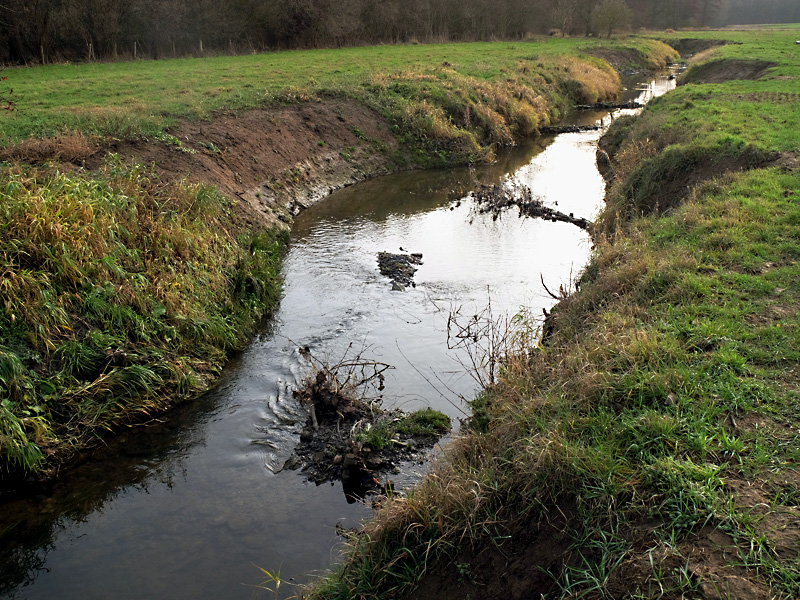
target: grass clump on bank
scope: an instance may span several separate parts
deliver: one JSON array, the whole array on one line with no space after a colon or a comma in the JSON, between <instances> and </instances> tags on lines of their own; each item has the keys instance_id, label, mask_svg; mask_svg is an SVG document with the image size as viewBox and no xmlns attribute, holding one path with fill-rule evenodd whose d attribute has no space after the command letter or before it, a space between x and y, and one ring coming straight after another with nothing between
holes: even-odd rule
<instances>
[{"instance_id":1,"label":"grass clump on bank","mask_svg":"<svg viewBox=\"0 0 800 600\"><path fill-rule=\"evenodd\" d=\"M0 290L2 301L0 308L0 457L6 466L36 471L48 466L44 458L52 454L62 457L91 440L100 431L159 410L178 399L199 393L221 368L229 352L241 346L260 318L277 303L280 288L279 261L286 237L237 229L230 221L232 203L210 187L162 183L155 174L140 166L125 167L111 157L97 175L61 172L52 168L0 167Z\"/></svg>"},{"instance_id":2,"label":"grass clump on bank","mask_svg":"<svg viewBox=\"0 0 800 600\"><path fill-rule=\"evenodd\" d=\"M316 587L313 598L450 597L496 597L507 595L554 598L794 598L800 596L800 518L797 490L800 485L800 394L800 185L797 107L768 94L787 93L785 79L771 80L767 79L686 86L654 102L641 117L617 122L604 141L613 169L608 208L595 237L596 253L574 294L562 300L552 314L553 331L542 345L510 347L501 380L480 395L481 427L456 441L430 478L404 498L391 501L352 543L347 562ZM780 55L762 51L769 46L755 33L749 51L788 70ZM746 97L761 103L751 110L743 106Z\"/></svg>"}]
</instances>

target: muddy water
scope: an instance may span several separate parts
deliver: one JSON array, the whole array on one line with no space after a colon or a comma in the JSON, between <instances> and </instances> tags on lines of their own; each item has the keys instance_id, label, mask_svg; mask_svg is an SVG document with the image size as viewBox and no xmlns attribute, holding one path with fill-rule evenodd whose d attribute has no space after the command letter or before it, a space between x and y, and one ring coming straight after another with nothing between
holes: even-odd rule
<instances>
[{"instance_id":1,"label":"muddy water","mask_svg":"<svg viewBox=\"0 0 800 600\"><path fill-rule=\"evenodd\" d=\"M541 276L552 290L569 281L587 261L591 245L586 233L571 225L520 219L511 213L498 220L476 214L459 197L477 185L513 178L562 211L593 218L601 208L603 183L594 165L598 131L535 140L506 154L495 165L473 170L398 174L342 190L298 217L285 267L284 298L272 327L232 362L215 391L149 427L125 433L60 482L45 489L24 490L18 500L7 494L0 510L0 598L60 599L127 598L273 598L261 585L268 579L258 568L281 574L281 597L295 593L290 584L306 581L337 560L336 524L349 528L371 513L366 505L348 503L339 484L313 486L297 471L282 470L306 416L291 396L291 390L308 371L296 347L308 344L316 356L336 361L349 349L395 366L386 382L384 405L411 409L430 405L458 419L478 387L467 368L470 356L447 349L446 323L450 313L474 314L490 304L495 317L518 314L523 306L534 317L553 302L540 286ZM425 256L415 278L416 287L397 293L377 271L376 252L403 249ZM409 484L424 467L406 464L396 479ZM591 124L605 115L581 114L575 121Z\"/></svg>"}]
</instances>

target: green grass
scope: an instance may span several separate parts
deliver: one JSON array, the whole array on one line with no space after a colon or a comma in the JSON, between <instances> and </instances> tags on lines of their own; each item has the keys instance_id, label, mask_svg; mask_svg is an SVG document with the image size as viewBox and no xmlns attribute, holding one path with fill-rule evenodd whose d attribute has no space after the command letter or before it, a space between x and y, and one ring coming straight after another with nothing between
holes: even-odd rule
<instances>
[{"instance_id":1,"label":"green grass","mask_svg":"<svg viewBox=\"0 0 800 600\"><path fill-rule=\"evenodd\" d=\"M450 430L451 426L450 418L445 414L429 408L402 415L398 418L380 420L373 426L361 432L356 436L355 441L360 442L377 450L381 450L398 442L401 436L411 437L416 436L423 436L439 438Z\"/></svg>"},{"instance_id":2,"label":"green grass","mask_svg":"<svg viewBox=\"0 0 800 600\"><path fill-rule=\"evenodd\" d=\"M777 158L779 154L797 151L797 125L800 121L800 95L797 90L796 50L792 36L778 33L758 34L724 31L697 35L736 42L715 49L712 56L700 59L697 64L706 66L722 60L760 60L774 63L758 81L732 79L724 83L682 85L676 91L652 101L643 116L635 119L623 119L616 123L603 143L606 150L615 155L618 184L607 197L609 208L605 217L606 230L612 227L618 215L628 217L670 208L685 196L687 187L696 183L696 172L705 170L706 176L719 174L725 170L761 166ZM686 75L690 81L694 65Z\"/></svg>"},{"instance_id":3,"label":"green grass","mask_svg":"<svg viewBox=\"0 0 800 600\"><path fill-rule=\"evenodd\" d=\"M279 261L285 239L231 227L232 203L210 187L162 183L155 174L141 167L124 167L112 157L95 176L62 173L56 170L0 166L0 289L3 305L0 314L0 458L15 467L33 470L43 468L46 454L67 455L72 447L82 446L101 430L162 409L170 403L201 392L224 364L228 352L241 346L262 316L276 305L280 288Z\"/></svg>"},{"instance_id":4,"label":"green grass","mask_svg":"<svg viewBox=\"0 0 800 600\"><path fill-rule=\"evenodd\" d=\"M595 237L596 252L580 281L579 289L553 311L554 331L544 345L509 348L502 379L478 397L479 428L455 442L433 475L407 497L388 504L351 547L347 561L314 590L319 598L384 598L402 596L427 575L445 577L455 563L492 550L503 536L528 535L540 524L565 518L570 548L547 593L548 598L642 598L705 597L710 589L724 590L727 576L741 577L770 597L791 598L800 595L800 562L796 559L798 539L774 524L775 515L789 515L797 522L797 468L800 463L800 392L800 174L797 169L770 165L771 158L800 151L800 122L796 102L782 100L794 91L800 71L786 52L786 37L774 32L725 32L743 45L722 47L714 56L749 57L778 63L762 80L686 86L652 103L639 118L618 120L605 140L615 171L606 212ZM697 559L712 537L720 550L716 565ZM473 579L497 584L497 574L472 571ZM714 168L725 162L746 169L729 173Z\"/></svg>"}]
</instances>

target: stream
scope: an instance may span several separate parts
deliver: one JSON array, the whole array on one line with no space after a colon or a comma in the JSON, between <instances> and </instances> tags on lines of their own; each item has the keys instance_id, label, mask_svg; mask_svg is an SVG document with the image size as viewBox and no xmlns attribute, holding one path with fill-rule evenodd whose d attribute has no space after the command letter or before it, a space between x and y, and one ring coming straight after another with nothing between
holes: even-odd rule
<instances>
[{"instance_id":1,"label":"stream","mask_svg":"<svg viewBox=\"0 0 800 600\"><path fill-rule=\"evenodd\" d=\"M297 593L292 584L310 581L337 560L340 541L335 527L355 527L372 512L369 506L346 498L339 483L314 486L299 471L283 470L307 418L291 392L310 371L297 347L308 345L315 357L336 362L348 352L395 366L386 376L383 407L410 410L429 406L449 414L456 429L479 385L470 372L470 356L447 348L447 321L451 313L476 314L490 306L494 317L510 318L522 312L538 318L554 302L541 286L540 277L554 291L573 280L590 257L591 243L587 233L572 224L518 218L515 210L498 219L476 213L466 194L481 184L512 180L528 186L548 205L592 220L602 208L604 184L594 161L600 130L530 140L503 154L493 165L444 171L398 173L343 189L297 216L283 270L285 281L281 306L269 328L233 359L213 391L150 425L125 431L93 454L60 481L0 498L0 598L82 600L109 598L285 598ZM377 270L378 251L401 251L423 253L414 287L398 293ZM426 464L405 464L393 478L398 489L409 486L425 472ZM674 82L662 77L625 97L646 100L673 87ZM571 116L570 123L587 124L610 120L608 113L584 112ZM280 594L273 593L274 586L260 568L281 576Z\"/></svg>"}]
</instances>

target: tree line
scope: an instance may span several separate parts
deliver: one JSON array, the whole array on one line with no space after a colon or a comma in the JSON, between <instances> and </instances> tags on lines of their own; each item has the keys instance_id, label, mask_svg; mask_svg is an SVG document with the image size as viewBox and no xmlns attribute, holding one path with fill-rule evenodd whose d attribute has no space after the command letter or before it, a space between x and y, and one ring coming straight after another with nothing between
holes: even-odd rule
<instances>
[{"instance_id":1,"label":"tree line","mask_svg":"<svg viewBox=\"0 0 800 600\"><path fill-rule=\"evenodd\" d=\"M736 22L753 21L768 13L776 20L797 13L798 0L227 0L223 2L216 0L0 0L0 61L9 65L81 60L105 60L253 52L275 49L329 47L366 44L509 39L518 39L530 34L605 35L631 28L659 28L718 25L727 17Z\"/></svg>"}]
</instances>

